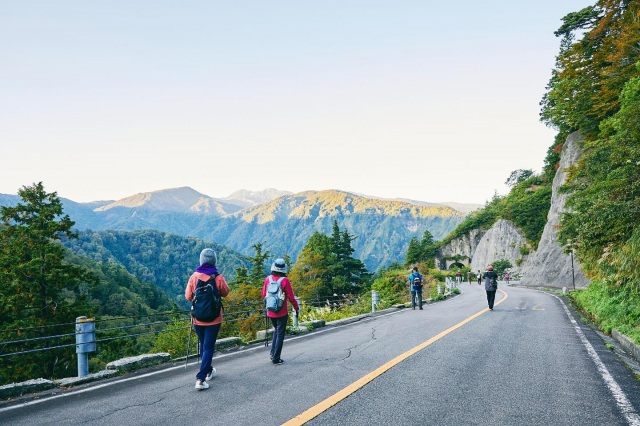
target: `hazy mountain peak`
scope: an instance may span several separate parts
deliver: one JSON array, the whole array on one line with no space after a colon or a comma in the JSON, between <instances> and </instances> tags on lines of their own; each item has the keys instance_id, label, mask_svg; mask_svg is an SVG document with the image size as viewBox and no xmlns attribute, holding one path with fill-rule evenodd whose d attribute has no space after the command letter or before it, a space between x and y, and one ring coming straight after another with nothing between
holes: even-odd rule
<instances>
[{"instance_id":1,"label":"hazy mountain peak","mask_svg":"<svg viewBox=\"0 0 640 426\"><path fill-rule=\"evenodd\" d=\"M236 191L224 198L222 200L245 207L250 207L269 202L279 197L292 194L292 192L280 190L273 188L269 188L259 191L254 191L243 189Z\"/></svg>"},{"instance_id":2,"label":"hazy mountain peak","mask_svg":"<svg viewBox=\"0 0 640 426\"><path fill-rule=\"evenodd\" d=\"M232 206L224 204L213 198L200 193L192 188L188 187L174 188L136 194L95 209L98 212L103 212L118 207L135 209L142 208L150 210L174 212L187 212L203 214L211 214L222 215L239 210L237 206Z\"/></svg>"}]
</instances>

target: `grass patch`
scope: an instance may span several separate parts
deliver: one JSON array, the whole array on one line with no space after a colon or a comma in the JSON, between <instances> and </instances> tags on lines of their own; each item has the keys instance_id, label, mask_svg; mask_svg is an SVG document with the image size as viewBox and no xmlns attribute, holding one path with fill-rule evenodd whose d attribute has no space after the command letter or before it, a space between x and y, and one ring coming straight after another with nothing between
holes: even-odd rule
<instances>
[{"instance_id":1,"label":"grass patch","mask_svg":"<svg viewBox=\"0 0 640 426\"><path fill-rule=\"evenodd\" d=\"M611 330L615 328L632 339L636 344L640 344L640 295L627 287L623 287L612 285L603 280L592 282L587 289L575 291L569 294L579 308L602 330L607 334L611 334Z\"/></svg>"}]
</instances>

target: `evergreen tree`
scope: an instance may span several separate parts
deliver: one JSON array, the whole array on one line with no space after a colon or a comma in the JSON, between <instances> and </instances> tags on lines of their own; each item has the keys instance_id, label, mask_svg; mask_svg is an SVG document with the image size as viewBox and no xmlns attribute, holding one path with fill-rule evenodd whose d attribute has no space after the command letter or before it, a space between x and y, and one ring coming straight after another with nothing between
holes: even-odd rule
<instances>
[{"instance_id":1,"label":"evergreen tree","mask_svg":"<svg viewBox=\"0 0 640 426\"><path fill-rule=\"evenodd\" d=\"M315 231L311 236L302 250L289 275L296 289L296 293L305 299L320 300L333 295L331 266L334 264L334 256L332 252L333 243L331 239L325 234Z\"/></svg>"},{"instance_id":2,"label":"evergreen tree","mask_svg":"<svg viewBox=\"0 0 640 426\"><path fill-rule=\"evenodd\" d=\"M46 193L41 182L32 186L25 186L18 192L23 202L13 207L2 207L1 216L3 225L0 231L0 267L4 284L0 289L0 318L5 325L10 320L29 318L43 321L68 314L68 299L62 293L66 290L77 290L80 281L92 280L91 275L83 269L65 262L65 249L59 241L63 238L78 238L72 230L74 223L67 215L63 215L62 204L56 193Z\"/></svg>"},{"instance_id":3,"label":"evergreen tree","mask_svg":"<svg viewBox=\"0 0 640 426\"><path fill-rule=\"evenodd\" d=\"M13 207L1 207L0 244L0 322L3 326L1 340L6 341L68 333L69 329L64 323L72 322L79 313L87 313L88 309L83 296L79 294L78 287L81 282L94 283L93 275L83 268L67 262L65 249L59 241L63 238L75 238L76 234L71 230L74 223L63 211L61 202L56 193L47 193L41 182L32 186L25 186L18 191L23 202ZM19 381L37 377L54 378L56 374L55 368L69 365L74 355L71 350L56 349L24 355L18 360L13 357L0 359L0 381L14 380ZM45 338L36 344L43 349L61 344ZM8 353L34 348L12 345Z\"/></svg>"},{"instance_id":4,"label":"evergreen tree","mask_svg":"<svg viewBox=\"0 0 640 426\"><path fill-rule=\"evenodd\" d=\"M354 250L351 243L355 238L346 231L341 232L341 236L338 253L335 253L338 260L338 267L341 275L344 279L346 286L342 288L334 288L334 290L349 294L359 293L364 281L369 275L363 262L353 257Z\"/></svg>"},{"instance_id":5,"label":"evergreen tree","mask_svg":"<svg viewBox=\"0 0 640 426\"><path fill-rule=\"evenodd\" d=\"M295 284L297 292L306 298L321 299L338 294L356 294L360 292L364 283L369 275L363 263L358 259L353 258L354 248L350 245L354 238L346 231L341 231L335 220L331 237L317 231L311 236L299 255L298 259L291 272L291 277Z\"/></svg>"},{"instance_id":6,"label":"evergreen tree","mask_svg":"<svg viewBox=\"0 0 640 426\"><path fill-rule=\"evenodd\" d=\"M422 259L422 248L420 243L416 237L412 237L412 239L410 240L405 259L405 265L410 266L421 261Z\"/></svg>"},{"instance_id":7,"label":"evergreen tree","mask_svg":"<svg viewBox=\"0 0 640 426\"><path fill-rule=\"evenodd\" d=\"M268 250L263 253L262 250L263 242L252 245L255 251L255 255L247 259L251 262L251 270L248 279L250 285L262 288L266 273L264 264L265 264L266 259L270 256L270 252Z\"/></svg>"},{"instance_id":8,"label":"evergreen tree","mask_svg":"<svg viewBox=\"0 0 640 426\"><path fill-rule=\"evenodd\" d=\"M241 266L235 270L236 274L235 284L237 285L241 284L245 284L249 283L249 279L248 270L245 266Z\"/></svg>"},{"instance_id":9,"label":"evergreen tree","mask_svg":"<svg viewBox=\"0 0 640 426\"><path fill-rule=\"evenodd\" d=\"M428 267L434 267L434 260L436 255L437 249L433 236L428 230L425 230L420 245L422 257L422 261L426 263Z\"/></svg>"}]
</instances>

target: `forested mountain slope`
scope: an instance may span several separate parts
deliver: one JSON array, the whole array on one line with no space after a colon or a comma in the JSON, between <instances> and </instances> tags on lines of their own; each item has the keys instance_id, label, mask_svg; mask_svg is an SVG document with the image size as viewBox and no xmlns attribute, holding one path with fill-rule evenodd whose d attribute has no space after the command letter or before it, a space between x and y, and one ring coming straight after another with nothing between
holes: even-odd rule
<instances>
[{"instance_id":1,"label":"forested mountain slope","mask_svg":"<svg viewBox=\"0 0 640 426\"><path fill-rule=\"evenodd\" d=\"M334 219L351 234L357 237L353 244L356 257L364 261L368 269L374 271L396 261L403 261L404 253L412 237L420 236L428 229L436 239L444 237L462 221L465 215L448 206L365 197L338 190L310 191L280 196L275 199L240 210L240 204L278 196L282 191L273 190L262 193L240 192L222 201L211 198L189 188L177 188L167 190L138 194L118 201L84 205L63 199L65 210L80 230L139 230L152 229L182 236L196 237L227 246L245 255L251 255L253 244L260 243L275 256L289 255L294 261L313 231L331 232ZM17 202L16 196L1 196L0 205L8 205Z\"/></svg>"},{"instance_id":2,"label":"forested mountain slope","mask_svg":"<svg viewBox=\"0 0 640 426\"><path fill-rule=\"evenodd\" d=\"M173 302L182 307L188 306L183 296L186 282L199 263L199 253L206 247L214 247L218 256L218 270L230 281L234 279L236 268L246 266L246 262L241 255L219 244L205 242L197 238L181 236L153 230L119 231L84 231L79 233L79 238L65 241L65 245L78 255L91 259L99 264L120 264L130 273L145 283L151 283L163 291Z\"/></svg>"},{"instance_id":3,"label":"forested mountain slope","mask_svg":"<svg viewBox=\"0 0 640 426\"><path fill-rule=\"evenodd\" d=\"M420 206L406 202L365 198L347 192L331 190L327 191L309 191L280 197L268 203L240 211L225 220L216 222L198 230L205 238L221 242L243 253L247 253L255 242L264 242L264 247L275 256L290 255L294 260L314 230L330 234L334 220L356 238L353 242L354 256L362 260L368 269L374 271L394 261L403 261L404 253L412 237L421 235L428 229L436 239L441 238L463 220L463 214L445 206Z\"/></svg>"}]
</instances>

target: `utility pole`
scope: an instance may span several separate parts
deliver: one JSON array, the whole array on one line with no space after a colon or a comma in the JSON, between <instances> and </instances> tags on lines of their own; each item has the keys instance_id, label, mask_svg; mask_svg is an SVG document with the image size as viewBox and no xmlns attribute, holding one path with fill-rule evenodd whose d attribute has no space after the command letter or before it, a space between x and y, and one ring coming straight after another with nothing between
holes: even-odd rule
<instances>
[{"instance_id":1,"label":"utility pole","mask_svg":"<svg viewBox=\"0 0 640 426\"><path fill-rule=\"evenodd\" d=\"M575 290L575 282L574 261L574 257L573 252L574 250L573 241L570 239L567 240L566 248L569 252L571 257L572 279L573 289Z\"/></svg>"}]
</instances>

